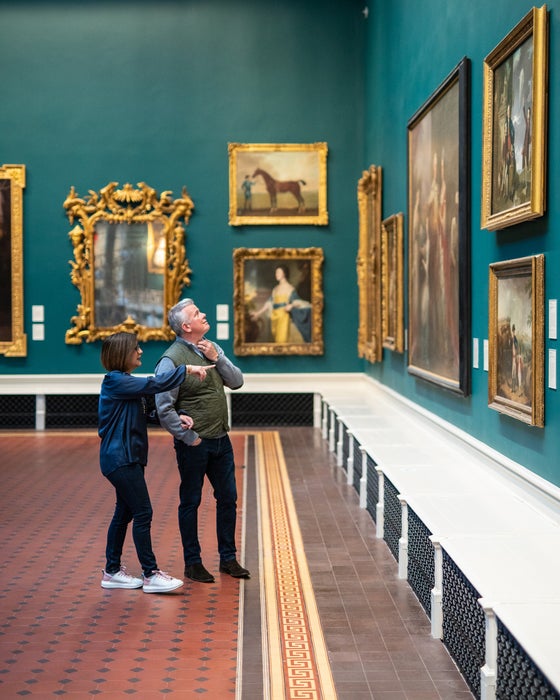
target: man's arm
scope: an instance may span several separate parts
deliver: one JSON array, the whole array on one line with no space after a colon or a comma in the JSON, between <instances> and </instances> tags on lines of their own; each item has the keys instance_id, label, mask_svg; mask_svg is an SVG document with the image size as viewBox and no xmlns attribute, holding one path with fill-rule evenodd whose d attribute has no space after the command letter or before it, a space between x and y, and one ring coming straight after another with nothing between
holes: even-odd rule
<instances>
[{"instance_id":1,"label":"man's arm","mask_svg":"<svg viewBox=\"0 0 560 700\"><path fill-rule=\"evenodd\" d=\"M241 370L230 361L224 353L221 347L215 343L213 343L218 355L215 361L216 365L216 369L219 373L223 381L224 385L233 390L241 388L244 382Z\"/></svg>"},{"instance_id":2,"label":"man's arm","mask_svg":"<svg viewBox=\"0 0 560 700\"><path fill-rule=\"evenodd\" d=\"M176 410L175 405L179 391L179 386L169 391L156 394L155 399L160 424L173 436L189 445L195 442L199 436L194 430L184 429L179 416ZM171 358L163 357L155 369L155 376L175 367Z\"/></svg>"}]
</instances>

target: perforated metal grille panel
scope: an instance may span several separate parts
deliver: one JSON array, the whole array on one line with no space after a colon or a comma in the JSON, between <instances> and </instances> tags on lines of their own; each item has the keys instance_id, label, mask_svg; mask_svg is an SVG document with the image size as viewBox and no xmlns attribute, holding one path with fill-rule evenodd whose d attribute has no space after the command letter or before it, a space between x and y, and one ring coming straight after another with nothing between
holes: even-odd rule
<instances>
[{"instance_id":1,"label":"perforated metal grille panel","mask_svg":"<svg viewBox=\"0 0 560 700\"><path fill-rule=\"evenodd\" d=\"M342 439L342 464L345 471L349 470L348 469L349 445L350 439L348 435L348 427L342 422L340 422L340 432L339 439Z\"/></svg>"},{"instance_id":2,"label":"perforated metal grille panel","mask_svg":"<svg viewBox=\"0 0 560 700\"><path fill-rule=\"evenodd\" d=\"M402 529L402 512L401 505L398 499L398 491L392 482L385 477L384 502L384 538L388 546L394 557L398 560L398 544Z\"/></svg>"},{"instance_id":3,"label":"perforated metal grille panel","mask_svg":"<svg viewBox=\"0 0 560 700\"><path fill-rule=\"evenodd\" d=\"M46 407L45 428L70 428L74 427L83 428L92 428L97 427L98 421L98 395L48 395L46 398Z\"/></svg>"},{"instance_id":4,"label":"perforated metal grille panel","mask_svg":"<svg viewBox=\"0 0 560 700\"><path fill-rule=\"evenodd\" d=\"M254 393L233 393L231 395L231 418L233 427L250 426L313 426L313 394L285 393L260 394Z\"/></svg>"},{"instance_id":5,"label":"perforated metal grille panel","mask_svg":"<svg viewBox=\"0 0 560 700\"><path fill-rule=\"evenodd\" d=\"M360 491L360 482L362 475L362 455L358 443L355 438L353 441L353 485L355 489L359 494Z\"/></svg>"},{"instance_id":6,"label":"perforated metal grille panel","mask_svg":"<svg viewBox=\"0 0 560 700\"><path fill-rule=\"evenodd\" d=\"M480 698L480 670L485 662L485 626L484 613L478 602L479 594L451 559L447 553L443 551L443 641L456 663L475 696Z\"/></svg>"},{"instance_id":7,"label":"perforated metal grille panel","mask_svg":"<svg viewBox=\"0 0 560 700\"><path fill-rule=\"evenodd\" d=\"M31 395L2 395L0 398L0 428L7 429L33 429L35 426L35 417L36 405L35 396Z\"/></svg>"},{"instance_id":8,"label":"perforated metal grille panel","mask_svg":"<svg viewBox=\"0 0 560 700\"><path fill-rule=\"evenodd\" d=\"M550 684L546 678L500 620L498 620L498 657L497 662L498 668L496 692L496 700L524 700L528 698L534 698L540 700L558 700L560 695Z\"/></svg>"},{"instance_id":9,"label":"perforated metal grille panel","mask_svg":"<svg viewBox=\"0 0 560 700\"><path fill-rule=\"evenodd\" d=\"M414 510L408 507L408 564L407 575L409 583L428 615L431 611L431 591L434 586L434 549L429 537L432 534L416 514Z\"/></svg>"},{"instance_id":10,"label":"perforated metal grille panel","mask_svg":"<svg viewBox=\"0 0 560 700\"><path fill-rule=\"evenodd\" d=\"M377 521L377 505L379 498L379 476L375 468L377 465L368 453L366 461L367 484L366 495L366 509L376 523Z\"/></svg>"}]
</instances>

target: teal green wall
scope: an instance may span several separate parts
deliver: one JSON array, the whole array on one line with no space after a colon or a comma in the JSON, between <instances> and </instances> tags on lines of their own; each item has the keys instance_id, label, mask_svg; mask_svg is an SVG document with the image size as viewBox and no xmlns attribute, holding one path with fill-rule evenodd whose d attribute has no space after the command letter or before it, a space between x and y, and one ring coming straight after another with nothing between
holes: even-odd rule
<instances>
[{"instance_id":1,"label":"teal green wall","mask_svg":"<svg viewBox=\"0 0 560 700\"><path fill-rule=\"evenodd\" d=\"M380 366L365 365L366 371L384 383L554 483L560 485L560 404L557 390L545 389L545 429L533 428L488 409L488 373L482 369L482 340L488 337L488 266L494 262L539 253L545 253L546 275L546 300L560 298L560 239L559 235L560 209L558 196L560 169L560 142L557 124L560 113L559 78L559 7L557 2L550 3L550 76L548 162L548 200L546 216L496 233L480 229L483 60L533 6L530 2L518 0L474 1L467 3L450 0L400 0L396 2L371 2L366 63L366 160L384 167L383 217L402 210L405 214L405 230L408 224L407 197L407 122L464 56L471 58L471 148L472 336L481 339L480 369L472 369L472 397L460 398L407 374L407 357L386 351ZM549 348L559 349L558 342L546 339L545 359Z\"/></svg>"},{"instance_id":2,"label":"teal green wall","mask_svg":"<svg viewBox=\"0 0 560 700\"><path fill-rule=\"evenodd\" d=\"M74 256L67 234L71 227L62 205L72 184L82 196L115 180L121 184L145 182L159 191L170 190L178 196L185 185L196 206L187 233L187 255L194 274L185 295L193 296L214 324L216 304L231 304L233 288L232 249L239 247L322 247L325 255L323 274L325 300L323 357L239 357L239 364L245 372L360 371L361 365L355 353L358 320L355 263L357 244L356 183L363 165L363 79L365 26L361 1L311 0L173 0L165 2L37 2L0 0L0 64L2 68L2 103L0 107L0 163L25 163L28 183L24 194L25 322L29 349L27 358L0 358L0 373L99 373L99 343L66 347L64 337L80 297L70 281L68 261ZM305 143L327 141L329 226L228 226L228 142L257 143ZM31 305L45 304L45 342L31 341ZM150 372L166 343L147 343L143 368ZM232 353L232 342L224 342L225 351Z\"/></svg>"}]
</instances>

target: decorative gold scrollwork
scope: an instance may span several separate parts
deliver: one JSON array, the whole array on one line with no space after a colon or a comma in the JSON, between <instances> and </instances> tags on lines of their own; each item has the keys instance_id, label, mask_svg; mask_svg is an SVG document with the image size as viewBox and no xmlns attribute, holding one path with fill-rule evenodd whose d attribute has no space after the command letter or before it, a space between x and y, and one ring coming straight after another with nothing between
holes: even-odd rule
<instances>
[{"instance_id":1,"label":"decorative gold scrollwork","mask_svg":"<svg viewBox=\"0 0 560 700\"><path fill-rule=\"evenodd\" d=\"M179 300L183 287L189 284L191 270L186 257L184 224L188 224L194 205L184 187L180 198L173 199L171 191L163 191L159 197L156 190L141 182L135 187L128 183L119 188L117 182L112 182L97 192L90 190L88 198L79 197L73 185L63 205L70 223L75 225L69 233L74 251L74 260L68 261L71 266L70 279L82 294L76 315L71 318L72 327L66 331L66 344L78 344L97 340L119 331L136 332L140 340L170 340L175 336L167 323L167 311Z\"/></svg>"}]
</instances>

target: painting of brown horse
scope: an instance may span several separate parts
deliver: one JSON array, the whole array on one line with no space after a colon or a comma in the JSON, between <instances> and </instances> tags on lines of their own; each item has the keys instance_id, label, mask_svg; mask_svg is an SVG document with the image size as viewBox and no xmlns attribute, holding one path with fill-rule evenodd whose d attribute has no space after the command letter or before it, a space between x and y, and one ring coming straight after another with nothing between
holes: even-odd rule
<instances>
[{"instance_id":1,"label":"painting of brown horse","mask_svg":"<svg viewBox=\"0 0 560 700\"><path fill-rule=\"evenodd\" d=\"M297 180L293 180L281 181L274 178L266 171L258 167L254 172L252 176L254 178L261 176L265 183L266 188L270 198L270 213L277 211L277 193L289 193L294 196L298 203L298 212L305 212L305 204L304 199L301 193L301 185L306 185L305 181L301 179Z\"/></svg>"}]
</instances>

